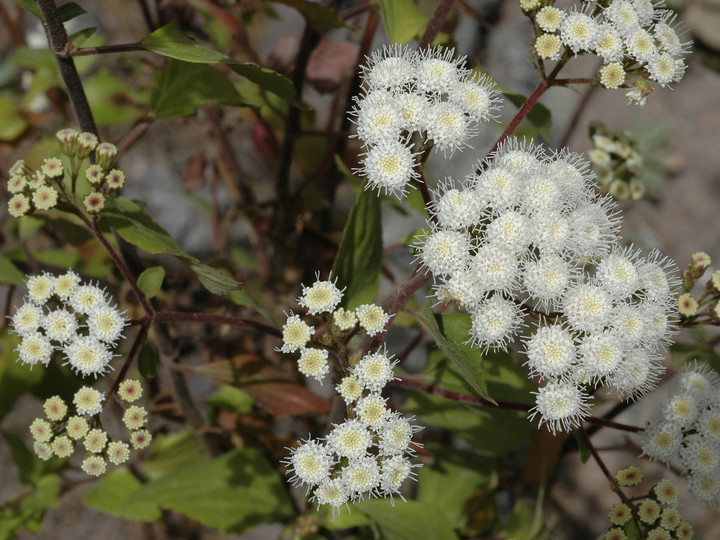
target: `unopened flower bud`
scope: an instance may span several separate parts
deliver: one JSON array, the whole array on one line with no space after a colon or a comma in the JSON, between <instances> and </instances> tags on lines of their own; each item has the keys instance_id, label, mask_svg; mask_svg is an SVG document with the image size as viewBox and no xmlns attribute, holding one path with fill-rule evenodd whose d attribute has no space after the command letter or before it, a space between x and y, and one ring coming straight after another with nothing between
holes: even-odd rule
<instances>
[{"instance_id":1,"label":"unopened flower bud","mask_svg":"<svg viewBox=\"0 0 720 540\"><path fill-rule=\"evenodd\" d=\"M631 180L629 184L630 197L634 200L640 199L644 196L645 192L645 187L644 183L638 180Z\"/></svg>"},{"instance_id":2,"label":"unopened flower bud","mask_svg":"<svg viewBox=\"0 0 720 540\"><path fill-rule=\"evenodd\" d=\"M61 151L66 155L70 156L74 155L77 149L77 143L79 132L73 129L68 128L60 130L55 134L58 141Z\"/></svg>"},{"instance_id":3,"label":"unopened flower bud","mask_svg":"<svg viewBox=\"0 0 720 540\"><path fill-rule=\"evenodd\" d=\"M612 196L618 200L623 200L627 199L630 195L630 191L626 182L622 180L614 180L609 187L609 192Z\"/></svg>"},{"instance_id":4,"label":"unopened flower bud","mask_svg":"<svg viewBox=\"0 0 720 540\"><path fill-rule=\"evenodd\" d=\"M24 160L20 159L15 162L10 168L8 172L10 176L28 176L33 172Z\"/></svg>"},{"instance_id":5,"label":"unopened flower bud","mask_svg":"<svg viewBox=\"0 0 720 540\"><path fill-rule=\"evenodd\" d=\"M98 142L97 137L93 134L89 132L82 132L77 138L77 156L82 159L89 156L96 147Z\"/></svg>"},{"instance_id":6,"label":"unopened flower bud","mask_svg":"<svg viewBox=\"0 0 720 540\"><path fill-rule=\"evenodd\" d=\"M715 293L720 293L720 270L716 270L718 271L713 272L707 285L708 289Z\"/></svg>"},{"instance_id":7,"label":"unopened flower bud","mask_svg":"<svg viewBox=\"0 0 720 540\"><path fill-rule=\"evenodd\" d=\"M117 148L113 143L103 142L96 147L96 161L99 166L104 170L108 170L112 165L114 160L117 155Z\"/></svg>"},{"instance_id":8,"label":"unopened flower bud","mask_svg":"<svg viewBox=\"0 0 720 540\"><path fill-rule=\"evenodd\" d=\"M704 274L704 273L711 264L711 260L710 256L703 252L697 252L692 255L691 260L690 267L690 271L694 278L696 279Z\"/></svg>"},{"instance_id":9,"label":"unopened flower bud","mask_svg":"<svg viewBox=\"0 0 720 540\"><path fill-rule=\"evenodd\" d=\"M105 199L102 193L96 192L92 192L84 198L83 202L86 209L89 213L94 214L98 214L104 209Z\"/></svg>"},{"instance_id":10,"label":"unopened flower bud","mask_svg":"<svg viewBox=\"0 0 720 540\"><path fill-rule=\"evenodd\" d=\"M690 291L694 285L695 281L693 276L690 271L686 269L682 273L682 281L683 287L685 291Z\"/></svg>"}]
</instances>

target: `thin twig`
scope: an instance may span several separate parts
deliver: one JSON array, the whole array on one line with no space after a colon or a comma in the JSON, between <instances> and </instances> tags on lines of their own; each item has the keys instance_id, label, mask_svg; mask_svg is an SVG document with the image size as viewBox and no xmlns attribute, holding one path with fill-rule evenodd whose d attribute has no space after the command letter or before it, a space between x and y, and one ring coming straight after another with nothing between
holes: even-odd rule
<instances>
[{"instance_id":1,"label":"thin twig","mask_svg":"<svg viewBox=\"0 0 720 540\"><path fill-rule=\"evenodd\" d=\"M138 42L134 43L120 44L74 49L69 49L63 52L61 56L65 58L85 56L105 54L110 54L124 52L133 52L146 51L147 49Z\"/></svg>"},{"instance_id":2,"label":"thin twig","mask_svg":"<svg viewBox=\"0 0 720 540\"><path fill-rule=\"evenodd\" d=\"M126 377L132 362L144 341L149 329L148 325L144 324L139 331L123 364L112 386L107 394L108 401L117 391L120 384Z\"/></svg>"},{"instance_id":3,"label":"thin twig","mask_svg":"<svg viewBox=\"0 0 720 540\"><path fill-rule=\"evenodd\" d=\"M589 423L601 426L609 427L614 429L636 433L642 432L643 428L641 427L624 424L607 419L603 417L599 417L591 416L585 420Z\"/></svg>"},{"instance_id":4,"label":"thin twig","mask_svg":"<svg viewBox=\"0 0 720 540\"><path fill-rule=\"evenodd\" d=\"M418 46L420 50L427 48L432 42L439 31L453 3L453 0L441 0L427 26Z\"/></svg>"},{"instance_id":5,"label":"thin twig","mask_svg":"<svg viewBox=\"0 0 720 540\"><path fill-rule=\"evenodd\" d=\"M585 443L594 459L610 483L613 489L625 504L631 507L631 502L622 490L616 478L610 472L591 441L590 437L582 426L578 430Z\"/></svg>"},{"instance_id":6,"label":"thin twig","mask_svg":"<svg viewBox=\"0 0 720 540\"><path fill-rule=\"evenodd\" d=\"M157 312L151 317L153 323L158 323L162 324L174 322L202 322L214 324L224 324L253 330L277 337L282 337L282 332L276 328L262 323L238 317L223 315L205 313L185 312Z\"/></svg>"},{"instance_id":7,"label":"thin twig","mask_svg":"<svg viewBox=\"0 0 720 540\"><path fill-rule=\"evenodd\" d=\"M579 121L591 99L598 87L597 85L590 85L583 94L566 129L562 139L559 144L560 149L567 146L579 123Z\"/></svg>"}]
</instances>

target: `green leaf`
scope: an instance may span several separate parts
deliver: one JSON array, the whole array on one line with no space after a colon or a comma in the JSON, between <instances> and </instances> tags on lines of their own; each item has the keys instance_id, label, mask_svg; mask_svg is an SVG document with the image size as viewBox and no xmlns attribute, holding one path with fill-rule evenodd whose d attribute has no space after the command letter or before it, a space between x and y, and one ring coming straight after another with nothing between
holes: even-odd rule
<instances>
[{"instance_id":1,"label":"green leaf","mask_svg":"<svg viewBox=\"0 0 720 540\"><path fill-rule=\"evenodd\" d=\"M42 215L27 215L22 217L18 221L19 235L20 239L25 240L31 237L36 233L44 226L45 222L42 217Z\"/></svg>"},{"instance_id":2,"label":"green leaf","mask_svg":"<svg viewBox=\"0 0 720 540\"><path fill-rule=\"evenodd\" d=\"M72 43L76 49L84 43L97 31L97 27L89 27L78 31L68 36L68 41Z\"/></svg>"},{"instance_id":3,"label":"green leaf","mask_svg":"<svg viewBox=\"0 0 720 540\"><path fill-rule=\"evenodd\" d=\"M314 26L321 30L329 30L346 26L343 20L335 10L329 7L319 3L306 0L272 0L273 2L283 4L293 8L299 11L310 25Z\"/></svg>"},{"instance_id":4,"label":"green leaf","mask_svg":"<svg viewBox=\"0 0 720 540\"><path fill-rule=\"evenodd\" d=\"M147 112L145 104L148 100L146 94L137 92L120 80L108 68L102 68L83 83L85 92L97 124L101 126L110 126L125 123L132 123L146 116Z\"/></svg>"},{"instance_id":5,"label":"green leaf","mask_svg":"<svg viewBox=\"0 0 720 540\"><path fill-rule=\"evenodd\" d=\"M120 467L113 470L102 478L95 486L83 499L83 503L88 506L112 515L124 518L148 522L159 521L162 516L161 511L154 505L128 503L127 500L142 487L142 483L125 467Z\"/></svg>"},{"instance_id":6,"label":"green leaf","mask_svg":"<svg viewBox=\"0 0 720 540\"><path fill-rule=\"evenodd\" d=\"M137 491L126 501L126 505L154 505L187 515L205 525L219 529L223 533L241 533L257 525L286 519L293 514L293 507L277 471L265 459L260 452L249 446L230 452L215 460L204 458L201 462L177 469L156 480L149 482Z\"/></svg>"},{"instance_id":7,"label":"green leaf","mask_svg":"<svg viewBox=\"0 0 720 540\"><path fill-rule=\"evenodd\" d=\"M464 343L467 339L471 325L470 316L462 314L446 314L435 316L432 311L432 303L429 299L415 315L415 319L430 335L442 352L446 354L457 371L476 393L489 401L494 402L488 392L482 356L478 350Z\"/></svg>"},{"instance_id":8,"label":"green leaf","mask_svg":"<svg viewBox=\"0 0 720 540\"><path fill-rule=\"evenodd\" d=\"M462 525L465 504L476 491L493 487L496 482L495 477L495 460L491 458L486 458L470 452L439 446L427 448L436 456L435 464L422 466L418 473L418 500L434 507L435 511L445 516L454 527L458 527Z\"/></svg>"},{"instance_id":9,"label":"green leaf","mask_svg":"<svg viewBox=\"0 0 720 540\"><path fill-rule=\"evenodd\" d=\"M454 540L458 538L451 525L442 514L438 514L433 506L424 503L411 500L406 502L396 501L394 507L389 499L372 500L363 501L354 505L370 519L380 530L381 538L388 540Z\"/></svg>"},{"instance_id":10,"label":"green leaf","mask_svg":"<svg viewBox=\"0 0 720 540\"><path fill-rule=\"evenodd\" d=\"M23 286L24 282L25 276L15 265L11 260L0 253L0 283Z\"/></svg>"},{"instance_id":11,"label":"green leaf","mask_svg":"<svg viewBox=\"0 0 720 540\"><path fill-rule=\"evenodd\" d=\"M361 527L369 524L368 518L361 512L349 512L341 511L333 513L332 511L328 511L326 506L321 512L322 516L319 522L319 525L330 530L338 530L347 529L353 527Z\"/></svg>"},{"instance_id":12,"label":"green leaf","mask_svg":"<svg viewBox=\"0 0 720 540\"><path fill-rule=\"evenodd\" d=\"M43 16L39 6L35 1L31 0L14 0L16 4L20 5L24 9L39 19L43 21Z\"/></svg>"},{"instance_id":13,"label":"green leaf","mask_svg":"<svg viewBox=\"0 0 720 540\"><path fill-rule=\"evenodd\" d=\"M7 327L0 331L0 421L10 411L18 398L41 381L43 376L43 370L37 367L34 369L17 361L17 354L15 350L19 344L20 340L16 334L10 334Z\"/></svg>"},{"instance_id":14,"label":"green leaf","mask_svg":"<svg viewBox=\"0 0 720 540\"><path fill-rule=\"evenodd\" d=\"M380 200L372 190L364 190L358 196L348 219L333 267L332 274L337 278L339 288L346 287L343 304L347 308L352 309L362 304L375 302L379 285L383 254L381 212Z\"/></svg>"},{"instance_id":15,"label":"green leaf","mask_svg":"<svg viewBox=\"0 0 720 540\"><path fill-rule=\"evenodd\" d=\"M27 128L29 124L22 114L18 106L15 102L0 96L0 141L10 142L18 138Z\"/></svg>"},{"instance_id":16,"label":"green leaf","mask_svg":"<svg viewBox=\"0 0 720 540\"><path fill-rule=\"evenodd\" d=\"M147 341L145 341L142 346L138 356L138 369L141 375L146 379L154 379L157 374L157 353L154 347Z\"/></svg>"},{"instance_id":17,"label":"green leaf","mask_svg":"<svg viewBox=\"0 0 720 540\"><path fill-rule=\"evenodd\" d=\"M552 123L552 115L549 109L539 101L535 103L526 117L529 122L537 129L538 134L542 136L546 141L550 138L550 130ZM520 108L527 99L527 97L518 93L512 92L507 90L503 90L503 95L517 107Z\"/></svg>"},{"instance_id":18,"label":"green leaf","mask_svg":"<svg viewBox=\"0 0 720 540\"><path fill-rule=\"evenodd\" d=\"M170 59L163 68L155 72L151 105L151 112L156 119L170 119L194 114L201 105L208 103L214 103L239 106L248 104L237 91L229 79L221 72L211 66L178 61Z\"/></svg>"},{"instance_id":19,"label":"green leaf","mask_svg":"<svg viewBox=\"0 0 720 540\"><path fill-rule=\"evenodd\" d=\"M83 14L88 13L81 6L74 2L70 2L62 5L58 8L60 14L61 20L65 22L69 21Z\"/></svg>"},{"instance_id":20,"label":"green leaf","mask_svg":"<svg viewBox=\"0 0 720 540\"><path fill-rule=\"evenodd\" d=\"M7 540L16 538L20 529L25 528L32 533L36 533L40 531L45 513L48 507L58 507L58 496L60 488L60 478L54 474L48 474L39 479L33 492L22 498L15 504L4 507L0 519L0 539Z\"/></svg>"},{"instance_id":21,"label":"green leaf","mask_svg":"<svg viewBox=\"0 0 720 540\"><path fill-rule=\"evenodd\" d=\"M240 284L226 271L212 267L192 258L186 257L184 262L195 274L203 286L212 293L220 295L226 295L239 289Z\"/></svg>"},{"instance_id":22,"label":"green leaf","mask_svg":"<svg viewBox=\"0 0 720 540\"><path fill-rule=\"evenodd\" d=\"M149 457L145 457L142 462L142 472L151 480L155 480L181 467L186 467L204 460L202 447L195 432L191 431L184 431L167 434L159 434L152 440L152 453Z\"/></svg>"},{"instance_id":23,"label":"green leaf","mask_svg":"<svg viewBox=\"0 0 720 540\"><path fill-rule=\"evenodd\" d=\"M258 85L262 89L275 95L297 107L302 107L301 103L297 100L297 96L292 82L286 77L275 71L252 63L246 62L241 63L237 63L229 64L229 68L239 75Z\"/></svg>"},{"instance_id":24,"label":"green leaf","mask_svg":"<svg viewBox=\"0 0 720 540\"><path fill-rule=\"evenodd\" d=\"M78 266L81 260L81 258L79 254L67 248L50 248L42 250L36 251L33 255L36 260L43 264L60 268L74 268Z\"/></svg>"},{"instance_id":25,"label":"green leaf","mask_svg":"<svg viewBox=\"0 0 720 540\"><path fill-rule=\"evenodd\" d=\"M427 23L429 19L426 15L422 13L413 0L380 0L381 15L384 23L387 36L391 43L404 44L420 33Z\"/></svg>"},{"instance_id":26,"label":"green leaf","mask_svg":"<svg viewBox=\"0 0 720 540\"><path fill-rule=\"evenodd\" d=\"M255 401L249 394L240 389L230 385L223 385L214 393L206 398L205 402L209 405L241 414L245 414L251 411Z\"/></svg>"},{"instance_id":27,"label":"green leaf","mask_svg":"<svg viewBox=\"0 0 720 540\"><path fill-rule=\"evenodd\" d=\"M25 445L20 437L10 432L1 429L0 432L10 448L15 464L18 469L18 475L21 483L27 485L33 484L41 467L38 467L39 463L38 459Z\"/></svg>"},{"instance_id":28,"label":"green leaf","mask_svg":"<svg viewBox=\"0 0 720 540\"><path fill-rule=\"evenodd\" d=\"M156 30L144 38L140 43L144 48L158 54L186 62L203 63L233 63L235 60L219 52L199 44L183 34L175 25L171 23Z\"/></svg>"},{"instance_id":29,"label":"green leaf","mask_svg":"<svg viewBox=\"0 0 720 540\"><path fill-rule=\"evenodd\" d=\"M160 291L165 275L165 269L161 266L156 266L147 269L142 272L138 278L137 283L138 287L148 299L153 298Z\"/></svg>"}]
</instances>

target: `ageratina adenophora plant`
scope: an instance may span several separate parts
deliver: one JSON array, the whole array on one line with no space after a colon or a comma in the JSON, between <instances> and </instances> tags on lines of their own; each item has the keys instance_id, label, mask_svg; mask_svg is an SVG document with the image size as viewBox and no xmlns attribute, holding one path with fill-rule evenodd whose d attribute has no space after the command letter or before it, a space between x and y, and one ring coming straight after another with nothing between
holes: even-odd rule
<instances>
[{"instance_id":1,"label":"ageratina adenophora plant","mask_svg":"<svg viewBox=\"0 0 720 540\"><path fill-rule=\"evenodd\" d=\"M671 86L679 93L692 45L678 13L659 2L628 0L562 5L534 0L504 5L505 16L530 23L512 46L528 54L537 85L526 96L509 90L477 59L494 53L468 45L454 30L457 22L493 33L498 22L466 2L439 1L436 5L394 0L352 5L318 2L219 2L181 7L140 1L127 7L130 25L109 38L94 34L118 13L96 13L93 28L75 24L90 16L78 5L41 0L0 10L0 17L15 50L1 62L7 81L0 132L7 169L0 264L5 310L0 337L0 402L1 442L0 538L36 532L47 537L75 536L113 516L125 536L215 537L217 531L282 538L523 538L692 539L694 520L707 538L718 534L698 512L720 509L720 342L710 327L720 325L720 272L698 245L680 265L664 254L657 237L622 223L641 204L663 199L667 151L652 151L627 118L584 118L594 95L621 90L636 113ZM549 130L552 112L538 101L555 86L579 90L565 134ZM587 124L587 141L571 137Z\"/></svg>"}]
</instances>

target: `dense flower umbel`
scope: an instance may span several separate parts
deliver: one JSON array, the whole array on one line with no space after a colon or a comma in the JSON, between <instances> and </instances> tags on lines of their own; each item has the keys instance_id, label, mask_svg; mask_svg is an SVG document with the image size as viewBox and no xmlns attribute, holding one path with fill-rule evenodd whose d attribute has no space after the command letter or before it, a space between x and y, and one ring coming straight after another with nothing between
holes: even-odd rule
<instances>
[{"instance_id":1,"label":"dense flower umbel","mask_svg":"<svg viewBox=\"0 0 720 540\"><path fill-rule=\"evenodd\" d=\"M686 67L683 57L688 53L691 43L682 41L674 24L675 15L671 10L666 10L663 2L652 2L648 0L612 0L602 9L597 9L596 2L582 2L581 8L546 6L539 9L541 3L526 11L540 31L535 43L534 52L540 59L559 60L563 54L594 54L604 61L598 73L598 80L605 88L631 87L627 95L630 102L642 105L655 84L663 86L679 82L683 77Z\"/></svg>"},{"instance_id":2,"label":"dense flower umbel","mask_svg":"<svg viewBox=\"0 0 720 540\"><path fill-rule=\"evenodd\" d=\"M690 493L699 501L708 503L713 509L720 511L720 398L718 392L720 385L720 375L706 365L695 365L676 376L666 402L660 413L648 424L644 431L642 444L643 454L652 459L666 463L679 461L686 469ZM672 497L667 489L665 497Z\"/></svg>"},{"instance_id":3,"label":"dense flower umbel","mask_svg":"<svg viewBox=\"0 0 720 540\"><path fill-rule=\"evenodd\" d=\"M430 144L447 154L468 145L469 139L476 134L478 125L493 118L499 106L499 93L487 76L480 76L465 68L464 58L454 59L454 49L435 48L420 53L406 47L392 46L373 52L363 69L363 91L351 113L357 126L357 135L366 150L359 173L368 178L368 186L401 197L407 192L408 183L419 176L416 170L418 153L413 152L411 141L414 133L419 133L424 145Z\"/></svg>"},{"instance_id":4,"label":"dense flower umbel","mask_svg":"<svg viewBox=\"0 0 720 540\"><path fill-rule=\"evenodd\" d=\"M79 276L70 270L63 275L55 276L46 273L28 277L26 284L28 291L25 303L17 308L11 319L12 329L22 338L17 350L20 361L32 366L39 363L47 366L55 351L62 352L67 365L83 376L101 376L110 368L109 364L113 357L112 352L122 335L126 320L123 314L108 302L106 292L93 284L81 284Z\"/></svg>"},{"instance_id":5,"label":"dense flower umbel","mask_svg":"<svg viewBox=\"0 0 720 540\"><path fill-rule=\"evenodd\" d=\"M452 302L472 316L469 341L482 349L504 349L517 338L530 317L533 327L525 342L528 370L547 385L539 390L534 414L553 431L574 429L589 412L589 393L600 384L611 387L623 398L637 398L652 389L662 369L658 351L669 340L674 306L674 290L678 284L673 262L655 252L644 258L633 247L620 248L618 232L620 220L611 197L594 194L594 176L582 156L563 151L550 156L534 146L525 146L512 139L463 182L446 181L438 188L432 209L437 221L417 244L419 261L434 275L438 300ZM546 318L531 310L554 313Z\"/></svg>"},{"instance_id":6,"label":"dense flower umbel","mask_svg":"<svg viewBox=\"0 0 720 540\"><path fill-rule=\"evenodd\" d=\"M414 466L407 456L414 454L412 436L420 428L388 407L386 399L381 396L382 389L394 378L394 367L397 363L385 349L363 355L344 375L335 388L347 405L351 418L334 426L324 441L312 439L300 441L284 462L292 474L291 480L294 484L307 486L318 505L330 505L334 510L366 497L401 495L401 487L407 478L415 479ZM378 305L364 304L351 311L338 307L344 294L330 281L321 281L318 275L317 281L310 286L303 286L303 293L297 302L329 328L333 337L347 338L357 331L373 336L384 330L391 317ZM312 343L315 327L303 321L299 315L291 314L283 327L283 345L275 350L285 353L299 353L298 372L321 382L330 372L330 351L319 347L323 340L321 329L317 343ZM388 77L401 75L388 73Z\"/></svg>"}]
</instances>

